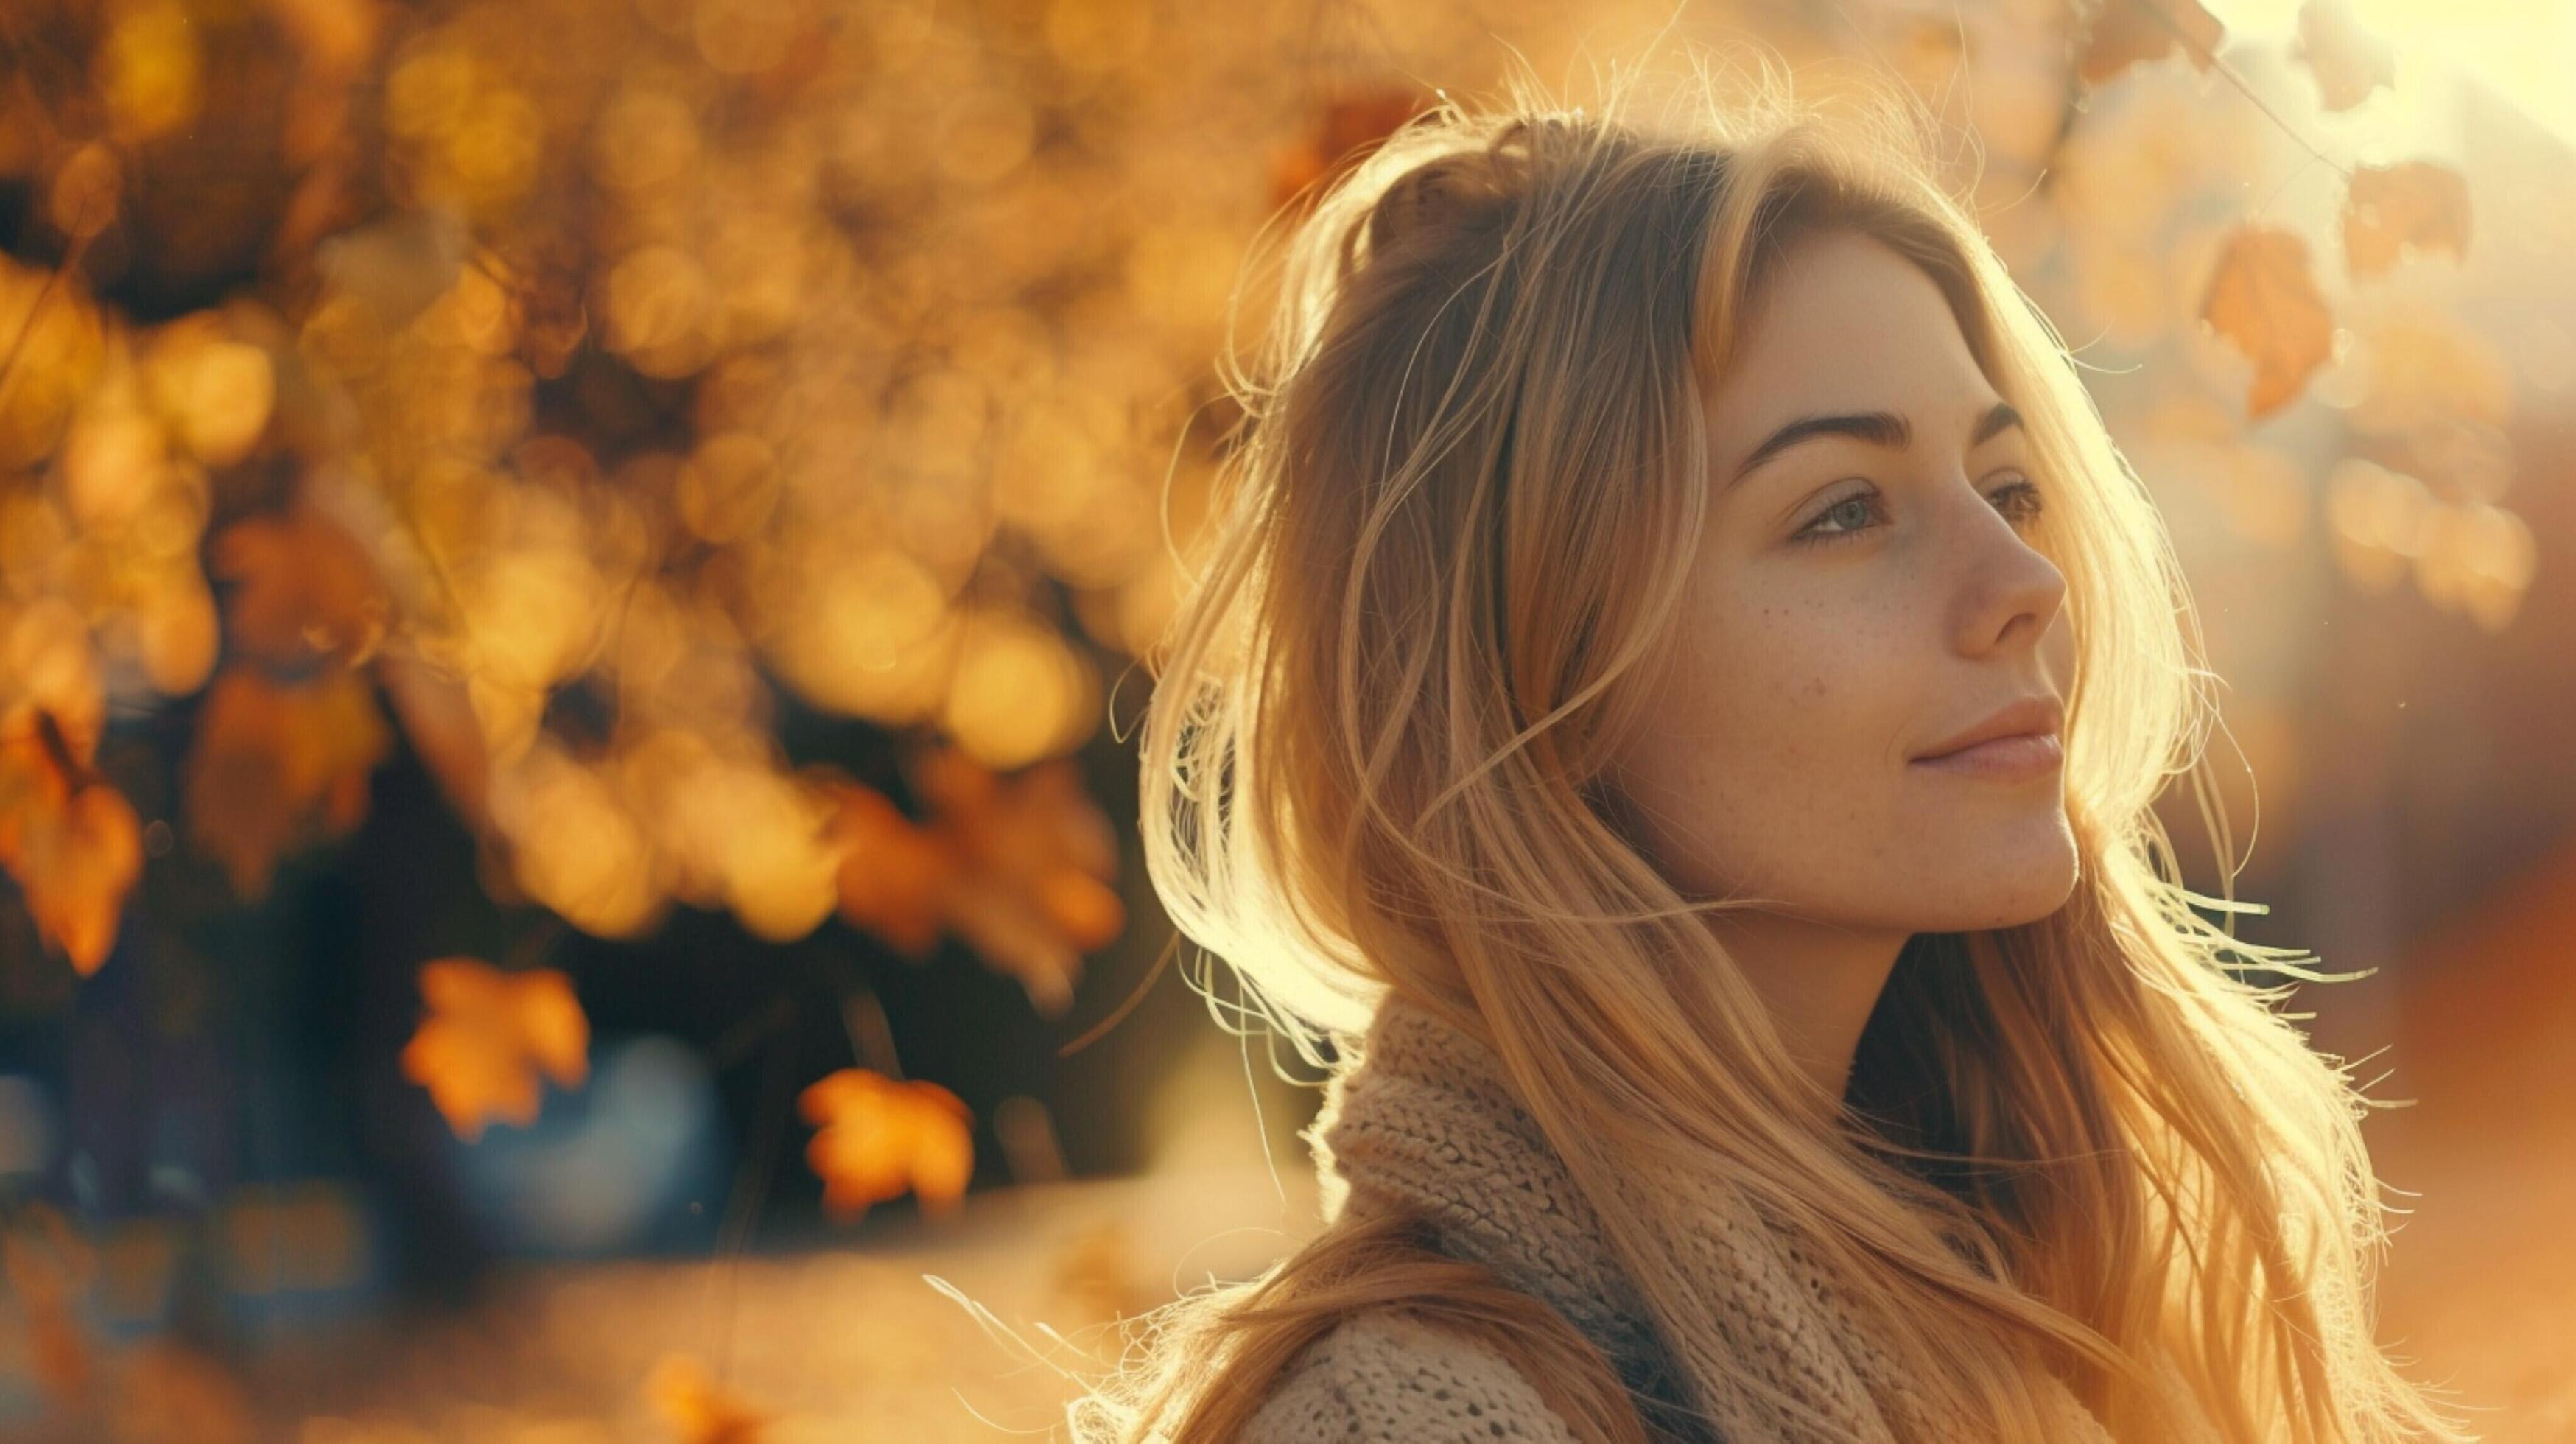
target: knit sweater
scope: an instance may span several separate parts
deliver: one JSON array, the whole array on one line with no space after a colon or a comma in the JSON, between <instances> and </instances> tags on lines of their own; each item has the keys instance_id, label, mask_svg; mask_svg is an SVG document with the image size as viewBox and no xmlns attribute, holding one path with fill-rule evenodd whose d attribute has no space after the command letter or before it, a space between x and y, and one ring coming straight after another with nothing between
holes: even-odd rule
<instances>
[{"instance_id":1,"label":"knit sweater","mask_svg":"<svg viewBox=\"0 0 2576 1444\"><path fill-rule=\"evenodd\" d=\"M1963 1422L1921 1417L1880 1351L1856 1328L1821 1275L1740 1199L1710 1198L1683 1259L1699 1297L1726 1301L1717 1316L1729 1347L1724 1358L1689 1358L1662 1345L1641 1298L1603 1239L1589 1206L1489 1048L1427 1011L1390 996L1373 1021L1355 1064L1330 1080L1321 1112L1303 1135L1313 1151L1327 1219L1339 1216L1355 1186L1407 1202L1428 1216L1443 1254L1485 1264L1507 1283L1543 1299L1598 1346L1669 1427L1714 1443L1721 1437L1701 1416L1713 1381L1750 1368L1835 1420L1839 1436L1858 1441L1969 1437ZM1445 1444L1509 1439L1574 1444L1570 1428L1514 1366L1490 1348L1388 1310L1343 1320L1293 1360L1242 1436L1242 1444L1318 1444L1327 1441ZM2041 1377L2052 1442L2110 1444L2110 1435L2056 1378ZM2169 1367L2161 1373L2170 1398L2186 1397Z\"/></svg>"}]
</instances>

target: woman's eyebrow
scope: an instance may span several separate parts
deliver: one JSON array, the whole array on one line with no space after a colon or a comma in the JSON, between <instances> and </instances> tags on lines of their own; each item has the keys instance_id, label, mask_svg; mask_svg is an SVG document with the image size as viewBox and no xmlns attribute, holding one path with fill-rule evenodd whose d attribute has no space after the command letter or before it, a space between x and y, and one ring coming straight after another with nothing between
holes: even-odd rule
<instances>
[{"instance_id":1,"label":"woman's eyebrow","mask_svg":"<svg viewBox=\"0 0 2576 1444\"><path fill-rule=\"evenodd\" d=\"M1825 435L1844 435L1887 449L1902 449L1911 444L1912 428L1906 417L1890 411L1813 415L1794 420L1775 431L1748 456L1728 483L1730 487L1782 452L1806 440ZM1976 419L1969 441L1971 450L2004 431L2022 425L2021 414L2007 402L1998 402Z\"/></svg>"}]
</instances>

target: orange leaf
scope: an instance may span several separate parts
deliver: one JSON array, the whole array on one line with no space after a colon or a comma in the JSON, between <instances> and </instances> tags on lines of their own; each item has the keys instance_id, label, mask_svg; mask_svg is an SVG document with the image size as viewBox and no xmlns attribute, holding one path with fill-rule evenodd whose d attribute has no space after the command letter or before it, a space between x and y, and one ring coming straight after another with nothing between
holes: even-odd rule
<instances>
[{"instance_id":1,"label":"orange leaf","mask_svg":"<svg viewBox=\"0 0 2576 1444\"><path fill-rule=\"evenodd\" d=\"M840 911L853 926L865 928L917 959L928 956L943 931L948 887L957 863L944 841L934 832L914 825L885 795L859 784L826 784L840 804L830 825L833 836L846 843L839 875Z\"/></svg>"},{"instance_id":2,"label":"orange leaf","mask_svg":"<svg viewBox=\"0 0 2576 1444\"><path fill-rule=\"evenodd\" d=\"M1123 903L1100 881L1115 874L1118 838L1106 815L1085 795L1072 759L1054 758L1004 780L953 745L929 752L918 764L918 787L933 803L965 863L966 876L956 891L952 923L989 962L1020 978L1035 1007L1052 1016L1068 1008L1082 950L1104 945L1124 927Z\"/></svg>"},{"instance_id":3,"label":"orange leaf","mask_svg":"<svg viewBox=\"0 0 2576 1444\"><path fill-rule=\"evenodd\" d=\"M2470 230L2469 198L2465 177L2451 166L2417 160L2389 166L2357 165L2350 183L2344 215L2344 236L2348 269L2356 277L2383 273L2396 263L2410 245L2417 250L2443 249L2456 258L2464 258Z\"/></svg>"},{"instance_id":4,"label":"orange leaf","mask_svg":"<svg viewBox=\"0 0 2576 1444\"><path fill-rule=\"evenodd\" d=\"M2197 69L2207 72L2226 33L2224 25L2194 0L2098 0L2081 44L2078 73L2085 85L2097 88L2134 65L2166 58L2179 45Z\"/></svg>"},{"instance_id":5,"label":"orange leaf","mask_svg":"<svg viewBox=\"0 0 2576 1444\"><path fill-rule=\"evenodd\" d=\"M943 929L956 932L991 966L1020 979L1034 1006L1052 1016L1068 1008L1084 952L1114 941L1126 924L1123 900L1107 881L1115 876L1119 854L1117 830L1085 792L1071 759L1055 758L1005 780L953 745L927 752L915 765L915 787L933 814L928 825L911 823L885 796L856 783L826 783L841 804L833 828L846 845L840 878L842 915L917 958L926 956Z\"/></svg>"},{"instance_id":6,"label":"orange leaf","mask_svg":"<svg viewBox=\"0 0 2576 1444\"><path fill-rule=\"evenodd\" d=\"M470 958L452 957L429 962L420 973L420 986L431 1011L400 1055L404 1076L424 1086L454 1131L469 1142L479 1138L487 1120L497 1118L522 1127L535 1118L540 1097L539 1070L567 1089L586 1081L589 1025L566 975L550 968L507 973Z\"/></svg>"},{"instance_id":7,"label":"orange leaf","mask_svg":"<svg viewBox=\"0 0 2576 1444\"><path fill-rule=\"evenodd\" d=\"M2387 42L2362 27L2344 0L2307 0L2299 12L2296 54L2307 61L2319 84L2322 108L2330 112L2347 110L2362 103L2375 88L2394 85L2394 58Z\"/></svg>"},{"instance_id":8,"label":"orange leaf","mask_svg":"<svg viewBox=\"0 0 2576 1444\"><path fill-rule=\"evenodd\" d=\"M1033 885L1032 901L1053 927L1082 949L1097 948L1113 940L1124 927L1124 902L1116 892L1079 868L1059 866L1046 871Z\"/></svg>"},{"instance_id":9,"label":"orange leaf","mask_svg":"<svg viewBox=\"0 0 2576 1444\"><path fill-rule=\"evenodd\" d=\"M987 878L976 878L959 888L954 924L962 937L992 966L1021 980L1034 1008L1049 1017L1061 1015L1070 1005L1072 980L1079 973L1081 954L1024 896Z\"/></svg>"},{"instance_id":10,"label":"orange leaf","mask_svg":"<svg viewBox=\"0 0 2576 1444\"><path fill-rule=\"evenodd\" d=\"M22 829L11 871L18 877L40 932L63 949L81 976L95 973L113 947L124 902L142 868L141 825L135 810L120 792L102 782L80 788L59 811L41 814Z\"/></svg>"},{"instance_id":11,"label":"orange leaf","mask_svg":"<svg viewBox=\"0 0 2576 1444\"><path fill-rule=\"evenodd\" d=\"M808 1085L799 1098L800 1115L821 1129L807 1146L808 1163L825 1182L825 1205L837 1217L852 1221L874 1204L912 1191L930 1212L945 1212L961 1198L972 1174L972 1114L956 1095L933 1082L896 1080L867 1069L847 1067Z\"/></svg>"},{"instance_id":12,"label":"orange leaf","mask_svg":"<svg viewBox=\"0 0 2576 1444\"><path fill-rule=\"evenodd\" d=\"M373 653L385 635L392 602L367 551L339 522L314 505L300 505L283 513L252 517L226 527L209 547L210 572L237 585L227 598L226 615L234 640L259 658L282 664L302 663L324 654L360 662Z\"/></svg>"},{"instance_id":13,"label":"orange leaf","mask_svg":"<svg viewBox=\"0 0 2576 1444\"><path fill-rule=\"evenodd\" d=\"M755 1444L770 1420L712 1379L702 1363L694 1357L676 1353L663 1355L646 1379L645 1392L655 1411L668 1422L683 1444Z\"/></svg>"},{"instance_id":14,"label":"orange leaf","mask_svg":"<svg viewBox=\"0 0 2576 1444\"><path fill-rule=\"evenodd\" d=\"M39 722L28 720L0 725L0 861L14 856L25 825L42 808L58 807L67 792L60 770L55 766Z\"/></svg>"},{"instance_id":15,"label":"orange leaf","mask_svg":"<svg viewBox=\"0 0 2576 1444\"><path fill-rule=\"evenodd\" d=\"M185 788L190 837L199 848L223 863L236 893L252 901L266 896L278 858L306 842L344 836L364 819L372 770L391 750L392 735L362 674L338 669L312 683L287 687L272 682L256 667L238 666L221 673L208 692L187 759Z\"/></svg>"},{"instance_id":16,"label":"orange leaf","mask_svg":"<svg viewBox=\"0 0 2576 1444\"><path fill-rule=\"evenodd\" d=\"M0 864L17 880L41 935L64 952L81 976L94 975L112 949L127 896L141 873L141 820L122 793L75 763L48 717L40 714L33 729L0 743Z\"/></svg>"},{"instance_id":17,"label":"orange leaf","mask_svg":"<svg viewBox=\"0 0 2576 1444\"><path fill-rule=\"evenodd\" d=\"M2255 372L2249 395L2249 418L2258 419L2281 409L2296 397L2309 376L2331 356L2334 319L2310 272L2307 245L2294 233L2256 225L2240 226L2225 243L2200 307L2202 320L2231 341L2254 362Z\"/></svg>"}]
</instances>

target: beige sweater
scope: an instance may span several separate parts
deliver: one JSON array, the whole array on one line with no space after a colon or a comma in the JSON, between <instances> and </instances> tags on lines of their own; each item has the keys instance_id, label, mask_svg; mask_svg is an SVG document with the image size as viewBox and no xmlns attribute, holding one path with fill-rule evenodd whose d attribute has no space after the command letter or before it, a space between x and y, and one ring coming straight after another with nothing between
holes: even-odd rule
<instances>
[{"instance_id":1,"label":"beige sweater","mask_svg":"<svg viewBox=\"0 0 2576 1444\"><path fill-rule=\"evenodd\" d=\"M1349 1319L1312 1344L1256 1415L1240 1444L1400 1444L1482 1444L1496 1439L1575 1444L1573 1435L1514 1366L1485 1347L1392 1313Z\"/></svg>"},{"instance_id":2,"label":"beige sweater","mask_svg":"<svg viewBox=\"0 0 2576 1444\"><path fill-rule=\"evenodd\" d=\"M1712 1199L1708 1245L1690 1261L1701 1296L1734 1300L1724 1317L1731 1347L1726 1359L1674 1359L1658 1343L1643 1306L1590 1219L1589 1208L1535 1122L1517 1103L1491 1051L1425 1011L1390 1000L1365 1038L1359 1062L1330 1081L1322 1110L1304 1135L1315 1155L1327 1219L1338 1215L1355 1183L1408 1200L1434 1218L1442 1251L1489 1265L1508 1282L1547 1301L1599 1346L1649 1403L1670 1405L1663 1421L1716 1444L1720 1437L1698 1411L1705 1379L1750 1367L1833 1418L1845 1438L1884 1441L1897 1437L1891 1418L1912 1407L1868 1341L1856 1335L1816 1275L1740 1209ZM1349 1319L1309 1346L1266 1400L1241 1444L1320 1444L1324 1441L1543 1441L1572 1444L1572 1432L1513 1365L1486 1347L1390 1312ZM2050 1438L2073 1444L2110 1444L2110 1437L2064 1386L2049 1378ZM1916 1437L1963 1437L1954 1424L1905 1416Z\"/></svg>"}]
</instances>

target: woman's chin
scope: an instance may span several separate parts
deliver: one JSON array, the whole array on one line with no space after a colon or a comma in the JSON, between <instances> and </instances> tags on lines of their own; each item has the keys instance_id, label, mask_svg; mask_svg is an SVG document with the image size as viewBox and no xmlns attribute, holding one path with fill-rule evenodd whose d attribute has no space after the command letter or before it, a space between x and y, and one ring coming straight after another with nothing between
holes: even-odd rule
<instances>
[{"instance_id":1,"label":"woman's chin","mask_svg":"<svg viewBox=\"0 0 2576 1444\"><path fill-rule=\"evenodd\" d=\"M2031 846L1964 848L1947 856L1940 871L1948 881L1924 888L1925 912L1941 921L1924 924L1918 931L1959 932L2022 925L2052 915L2072 897L2081 874L2072 839L2061 831L2060 842L2037 837ZM1967 860L1971 865L1963 869L1958 861Z\"/></svg>"}]
</instances>

